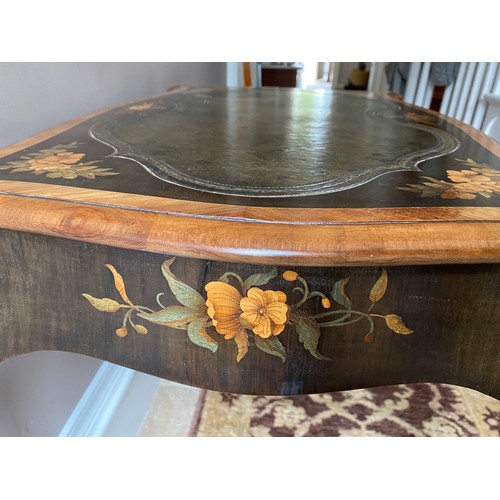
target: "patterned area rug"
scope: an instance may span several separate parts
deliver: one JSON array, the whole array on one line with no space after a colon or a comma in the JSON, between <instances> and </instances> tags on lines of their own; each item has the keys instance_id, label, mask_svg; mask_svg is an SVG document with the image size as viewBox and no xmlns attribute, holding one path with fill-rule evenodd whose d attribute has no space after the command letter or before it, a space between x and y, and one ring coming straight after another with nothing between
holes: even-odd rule
<instances>
[{"instance_id":1,"label":"patterned area rug","mask_svg":"<svg viewBox=\"0 0 500 500\"><path fill-rule=\"evenodd\" d=\"M500 401L471 390L443 384L412 384L324 394L283 397L250 396L204 391L200 397L190 436L270 437L313 436L322 437L345 436L437 437L442 436L500 436Z\"/></svg>"}]
</instances>

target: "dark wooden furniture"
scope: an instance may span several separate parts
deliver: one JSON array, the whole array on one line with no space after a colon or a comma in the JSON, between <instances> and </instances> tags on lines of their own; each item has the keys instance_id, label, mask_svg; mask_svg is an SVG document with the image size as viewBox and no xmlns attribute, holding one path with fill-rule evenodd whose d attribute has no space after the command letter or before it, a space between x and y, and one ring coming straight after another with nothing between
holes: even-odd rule
<instances>
[{"instance_id":1,"label":"dark wooden furniture","mask_svg":"<svg viewBox=\"0 0 500 500\"><path fill-rule=\"evenodd\" d=\"M280 87L297 87L297 74L300 68L296 66L261 65L261 85L265 87L269 86Z\"/></svg>"},{"instance_id":2,"label":"dark wooden furniture","mask_svg":"<svg viewBox=\"0 0 500 500\"><path fill-rule=\"evenodd\" d=\"M0 296L0 358L46 349L78 352L182 383L222 391L259 394L313 393L400 383L439 382L463 385L500 398L500 315L499 144L457 121L383 97L360 93L319 93L285 89L185 89L90 114L0 151Z\"/></svg>"}]
</instances>

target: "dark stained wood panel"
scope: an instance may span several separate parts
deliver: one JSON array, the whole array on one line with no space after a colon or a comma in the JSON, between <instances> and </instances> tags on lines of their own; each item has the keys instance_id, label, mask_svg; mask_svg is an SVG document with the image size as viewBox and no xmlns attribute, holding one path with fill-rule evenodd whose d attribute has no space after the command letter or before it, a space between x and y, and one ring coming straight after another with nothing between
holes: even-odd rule
<instances>
[{"instance_id":1,"label":"dark stained wood panel","mask_svg":"<svg viewBox=\"0 0 500 500\"><path fill-rule=\"evenodd\" d=\"M500 340L498 296L492 292L500 288L499 265L426 266L329 268L277 267L273 278L258 287L283 292L290 307L299 302L302 294L293 291L302 282L283 279L286 272L296 273L309 285L309 292L320 292L332 302L326 309L320 296L313 296L295 310L311 316L320 325L343 318L346 300L352 303L351 317L336 325L321 327L316 347L306 331L301 341L297 325L291 321L277 337L283 347L282 357L270 354L256 347L260 337L248 329L248 352L237 362L238 347L233 338L227 339L210 326L205 329L218 346L215 352L190 340L187 329L165 324L169 317L147 320L134 314L132 320L139 332L128 322L126 336L118 336L116 331L122 329L127 308L106 312L95 309L82 293L127 305L116 288L112 273L105 265L111 265L122 276L128 299L135 305L157 312L165 308L183 308L165 278L162 267L173 256L127 250L3 230L0 235L2 289L0 351L2 358L43 349L75 352L99 358L182 383L215 390L257 394L311 393L412 382L443 382L466 386L500 398L500 355L497 347ZM257 273L270 274L270 266L211 262L197 259L176 258L169 268L176 278L206 299L205 286L227 273L234 273L246 279ZM390 315L400 317L406 329L399 327L400 334L388 327L384 318ZM387 274L386 291L372 292L384 269ZM367 339L371 324L362 314L371 314L375 329ZM236 278L228 276L230 286L240 289ZM348 278L342 287L343 295L332 291ZM207 307L201 317L209 318Z\"/></svg>"}]
</instances>

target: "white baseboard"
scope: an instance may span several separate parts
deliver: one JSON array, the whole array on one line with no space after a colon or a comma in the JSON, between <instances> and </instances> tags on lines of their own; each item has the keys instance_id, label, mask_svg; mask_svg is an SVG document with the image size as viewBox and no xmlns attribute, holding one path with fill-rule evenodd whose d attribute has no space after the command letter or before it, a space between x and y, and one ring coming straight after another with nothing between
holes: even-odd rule
<instances>
[{"instance_id":1,"label":"white baseboard","mask_svg":"<svg viewBox=\"0 0 500 500\"><path fill-rule=\"evenodd\" d=\"M126 436L133 436L137 434L156 392L159 383L159 379L116 365L107 362L103 362L68 419L59 433L59 437L94 437L115 435Z\"/></svg>"}]
</instances>

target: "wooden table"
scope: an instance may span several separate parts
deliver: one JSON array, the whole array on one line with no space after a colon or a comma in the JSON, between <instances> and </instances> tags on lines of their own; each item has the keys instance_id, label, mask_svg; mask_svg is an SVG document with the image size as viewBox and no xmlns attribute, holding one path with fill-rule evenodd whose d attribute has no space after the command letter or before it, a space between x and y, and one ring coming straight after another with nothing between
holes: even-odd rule
<instances>
[{"instance_id":1,"label":"wooden table","mask_svg":"<svg viewBox=\"0 0 500 500\"><path fill-rule=\"evenodd\" d=\"M500 314L499 145L471 128L450 119L379 95L271 89L183 89L88 115L0 151L0 246L1 252L0 359L38 350L62 350L92 356L177 382L220 391L255 394L313 393L401 383L434 382L457 384L500 398Z\"/></svg>"}]
</instances>

